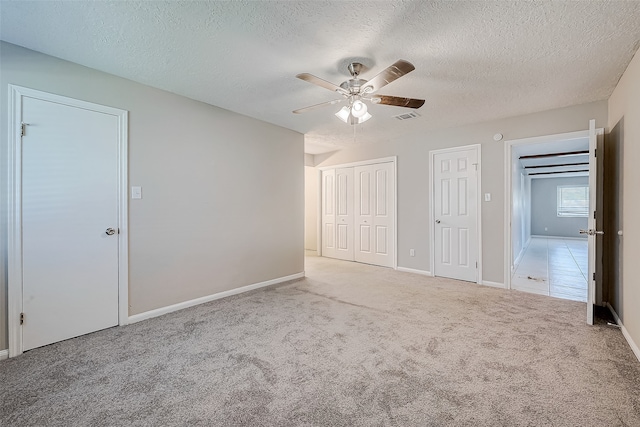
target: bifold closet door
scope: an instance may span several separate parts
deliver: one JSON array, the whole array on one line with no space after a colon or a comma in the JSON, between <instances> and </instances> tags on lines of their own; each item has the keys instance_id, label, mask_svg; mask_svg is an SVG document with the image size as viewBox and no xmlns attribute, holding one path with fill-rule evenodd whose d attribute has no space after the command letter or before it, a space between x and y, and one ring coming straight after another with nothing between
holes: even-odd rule
<instances>
[{"instance_id":1,"label":"bifold closet door","mask_svg":"<svg viewBox=\"0 0 640 427\"><path fill-rule=\"evenodd\" d=\"M353 168L339 168L334 170L327 170L322 172L322 244L323 256L354 261L353 226Z\"/></svg>"},{"instance_id":2,"label":"bifold closet door","mask_svg":"<svg viewBox=\"0 0 640 427\"><path fill-rule=\"evenodd\" d=\"M328 257L335 257L336 253L335 209L335 170L326 170L322 172L322 181L321 185L322 197L321 228L322 250L322 255Z\"/></svg>"},{"instance_id":3,"label":"bifold closet door","mask_svg":"<svg viewBox=\"0 0 640 427\"><path fill-rule=\"evenodd\" d=\"M394 234L395 194L395 188L393 168L393 163L380 163L363 166L354 167L355 225L355 251L354 255L355 261L393 268L395 238Z\"/></svg>"}]
</instances>

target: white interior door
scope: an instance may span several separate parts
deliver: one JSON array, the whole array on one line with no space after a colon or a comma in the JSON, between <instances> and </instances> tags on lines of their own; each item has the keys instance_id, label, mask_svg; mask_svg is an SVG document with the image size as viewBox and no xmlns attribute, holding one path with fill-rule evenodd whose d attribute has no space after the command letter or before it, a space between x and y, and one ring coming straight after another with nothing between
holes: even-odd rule
<instances>
[{"instance_id":1,"label":"white interior door","mask_svg":"<svg viewBox=\"0 0 640 427\"><path fill-rule=\"evenodd\" d=\"M597 163L596 158L597 138L595 124L595 120L589 120L589 198L588 237L588 274L587 281L588 285L587 302L587 323L592 326L594 319L594 310L596 285L595 281L596 263L596 243L597 235L603 233L596 230L596 220L595 215L597 203Z\"/></svg>"},{"instance_id":2,"label":"white interior door","mask_svg":"<svg viewBox=\"0 0 640 427\"><path fill-rule=\"evenodd\" d=\"M118 320L118 234L107 235L106 230L118 228L118 119L114 116L32 97L23 97L21 119L27 125L22 141L22 302L24 317L22 328L23 351L116 325Z\"/></svg>"},{"instance_id":3,"label":"white interior door","mask_svg":"<svg viewBox=\"0 0 640 427\"><path fill-rule=\"evenodd\" d=\"M395 188L393 168L393 163L381 163L370 165L354 167L355 195L355 261L389 267L393 267L394 254L394 212Z\"/></svg>"},{"instance_id":4,"label":"white interior door","mask_svg":"<svg viewBox=\"0 0 640 427\"><path fill-rule=\"evenodd\" d=\"M354 261L353 231L354 218L353 183L353 167L327 170L322 171L322 256Z\"/></svg>"},{"instance_id":5,"label":"white interior door","mask_svg":"<svg viewBox=\"0 0 640 427\"><path fill-rule=\"evenodd\" d=\"M433 185L434 221L434 275L475 282L477 278L478 244L477 213L478 152L475 148L443 152L434 154L432 167L434 179Z\"/></svg>"},{"instance_id":6,"label":"white interior door","mask_svg":"<svg viewBox=\"0 0 640 427\"><path fill-rule=\"evenodd\" d=\"M354 186L353 182L354 172L353 167L335 169L336 195L336 258L352 261L354 260L354 235L353 231L354 221Z\"/></svg>"},{"instance_id":7,"label":"white interior door","mask_svg":"<svg viewBox=\"0 0 640 427\"><path fill-rule=\"evenodd\" d=\"M322 196L321 225L322 233L321 237L322 241L322 256L335 258L337 256L336 251L336 225L335 204L336 200L335 191L335 169L322 171L322 182L321 186Z\"/></svg>"}]
</instances>

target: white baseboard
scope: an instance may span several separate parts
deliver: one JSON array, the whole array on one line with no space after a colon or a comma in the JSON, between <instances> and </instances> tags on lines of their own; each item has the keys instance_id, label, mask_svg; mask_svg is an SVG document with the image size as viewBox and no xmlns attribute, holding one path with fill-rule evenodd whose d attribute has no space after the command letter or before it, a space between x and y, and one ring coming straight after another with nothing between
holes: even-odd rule
<instances>
[{"instance_id":1,"label":"white baseboard","mask_svg":"<svg viewBox=\"0 0 640 427\"><path fill-rule=\"evenodd\" d=\"M0 350L0 360L3 360L8 359L9 352L8 349L6 350Z\"/></svg>"},{"instance_id":2,"label":"white baseboard","mask_svg":"<svg viewBox=\"0 0 640 427\"><path fill-rule=\"evenodd\" d=\"M405 272L423 275L428 276L433 276L431 272L429 271L415 269L402 267L398 266L397 271Z\"/></svg>"},{"instance_id":3,"label":"white baseboard","mask_svg":"<svg viewBox=\"0 0 640 427\"><path fill-rule=\"evenodd\" d=\"M551 239L570 240L578 240L580 241L587 240L587 237L569 237L557 236L537 235L533 235L530 237L535 238L546 238Z\"/></svg>"},{"instance_id":4,"label":"white baseboard","mask_svg":"<svg viewBox=\"0 0 640 427\"><path fill-rule=\"evenodd\" d=\"M512 266L512 271L516 269L514 267L518 265L520 262L526 250L527 246L523 246L520 251L518 255L515 259Z\"/></svg>"},{"instance_id":5,"label":"white baseboard","mask_svg":"<svg viewBox=\"0 0 640 427\"><path fill-rule=\"evenodd\" d=\"M305 272L301 272L295 274L266 281L237 288L179 303L134 315L128 317L128 323L131 324L166 314L183 309L215 300L272 285L300 278L305 277Z\"/></svg>"},{"instance_id":6,"label":"white baseboard","mask_svg":"<svg viewBox=\"0 0 640 427\"><path fill-rule=\"evenodd\" d=\"M483 285L497 288L506 289L506 287L503 283L488 281L484 280L480 283Z\"/></svg>"},{"instance_id":7,"label":"white baseboard","mask_svg":"<svg viewBox=\"0 0 640 427\"><path fill-rule=\"evenodd\" d=\"M607 302L606 305L609 309L614 317L615 321L620 327L623 335L627 341L633 352L640 362L640 349L634 341L621 321L619 317L613 307Z\"/></svg>"}]
</instances>

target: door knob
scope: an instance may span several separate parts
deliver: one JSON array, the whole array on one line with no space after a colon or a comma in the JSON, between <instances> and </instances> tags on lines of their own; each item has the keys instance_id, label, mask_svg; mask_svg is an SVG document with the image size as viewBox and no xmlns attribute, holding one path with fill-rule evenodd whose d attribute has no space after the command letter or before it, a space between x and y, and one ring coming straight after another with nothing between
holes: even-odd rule
<instances>
[{"instance_id":1,"label":"door knob","mask_svg":"<svg viewBox=\"0 0 640 427\"><path fill-rule=\"evenodd\" d=\"M106 228L108 229L104 232L108 235L114 235L116 231L112 228Z\"/></svg>"},{"instance_id":2,"label":"door knob","mask_svg":"<svg viewBox=\"0 0 640 427\"><path fill-rule=\"evenodd\" d=\"M439 220L434 221L438 224L442 221Z\"/></svg>"}]
</instances>

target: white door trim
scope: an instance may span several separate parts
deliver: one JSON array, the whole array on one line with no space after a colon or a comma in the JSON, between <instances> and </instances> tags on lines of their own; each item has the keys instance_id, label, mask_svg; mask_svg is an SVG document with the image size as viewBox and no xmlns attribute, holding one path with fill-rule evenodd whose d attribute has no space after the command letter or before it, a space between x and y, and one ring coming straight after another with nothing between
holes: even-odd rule
<instances>
[{"instance_id":1,"label":"white door trim","mask_svg":"<svg viewBox=\"0 0 640 427\"><path fill-rule=\"evenodd\" d=\"M381 163L393 162L394 164L397 160L397 156L387 157L383 158L368 160L354 162L339 164L328 166L320 167L318 168L320 171L333 169L350 167L371 165Z\"/></svg>"},{"instance_id":2,"label":"white door trim","mask_svg":"<svg viewBox=\"0 0 640 427\"><path fill-rule=\"evenodd\" d=\"M118 208L119 247L118 252L119 263L118 270L118 311L119 325L126 325L128 321L128 166L128 111L91 103L10 84L8 88L9 92L8 151L9 168L8 179L8 297L8 337L9 357L14 357L23 353L23 346L20 319L23 304L22 297L22 184L21 121L22 98L25 96L111 115L118 117Z\"/></svg>"},{"instance_id":3,"label":"white door trim","mask_svg":"<svg viewBox=\"0 0 640 427\"><path fill-rule=\"evenodd\" d=\"M475 149L477 153L478 167L476 196L477 200L477 246L478 268L477 272L476 283L483 284L482 275L482 212L481 179L482 171L481 144L473 144L471 145L454 147L429 151L429 179L430 183L429 188L429 231L430 263L431 275L435 277L435 229L434 220L435 216L434 195L434 165L435 155L439 154L470 150Z\"/></svg>"},{"instance_id":4,"label":"white door trim","mask_svg":"<svg viewBox=\"0 0 640 427\"><path fill-rule=\"evenodd\" d=\"M511 213L512 197L511 198L512 190L512 168L511 159L514 146L534 144L547 143L562 140L568 140L589 137L589 130L571 132L510 140L505 140L504 159L504 198L505 202L504 209L504 284L506 289L512 289L511 284L511 272L512 246L511 225L512 217ZM603 128L599 128L595 130L597 135L601 135L605 132Z\"/></svg>"},{"instance_id":5,"label":"white door trim","mask_svg":"<svg viewBox=\"0 0 640 427\"><path fill-rule=\"evenodd\" d=\"M398 236L397 229L398 207L397 200L398 190L397 167L397 156L393 156L383 158L360 161L321 167L318 168L320 176L322 171L347 167L363 166L384 163L393 163L394 191L394 196L393 201L394 205L393 210L394 213L393 226L394 237L393 242L394 248L393 267L394 271L398 269ZM318 221L318 230L322 230L322 195L322 179L320 179L319 193L320 197ZM318 256L322 256L322 233L320 231L318 237Z\"/></svg>"}]
</instances>

